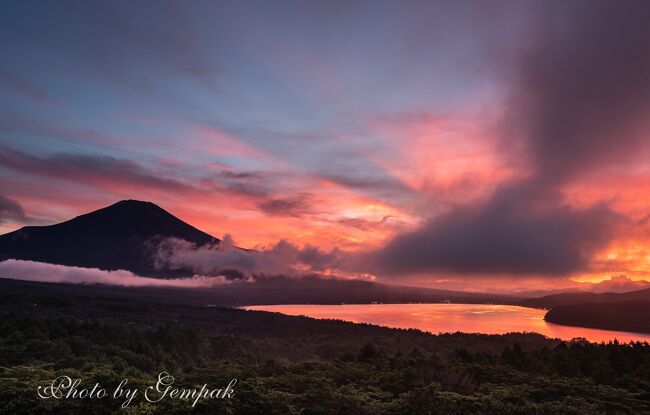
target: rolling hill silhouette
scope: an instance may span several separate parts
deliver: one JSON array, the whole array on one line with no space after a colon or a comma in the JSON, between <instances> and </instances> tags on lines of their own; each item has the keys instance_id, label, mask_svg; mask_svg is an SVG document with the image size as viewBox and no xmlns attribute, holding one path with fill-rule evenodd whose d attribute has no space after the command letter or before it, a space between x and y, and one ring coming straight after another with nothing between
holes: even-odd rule
<instances>
[{"instance_id":1,"label":"rolling hill silhouette","mask_svg":"<svg viewBox=\"0 0 650 415\"><path fill-rule=\"evenodd\" d=\"M520 303L520 305L528 307L552 309L559 306L584 304L589 303L609 303L635 301L645 301L650 302L650 288L632 291L621 293L606 292L604 293L579 292L563 293L544 296L543 297L523 299Z\"/></svg>"},{"instance_id":2,"label":"rolling hill silhouette","mask_svg":"<svg viewBox=\"0 0 650 415\"><path fill-rule=\"evenodd\" d=\"M27 226L13 232L0 236L0 259L10 258L108 270L124 269L142 276L159 277L174 277L188 273L184 270L161 270L154 268L150 253L151 243L167 237L174 237L186 240L200 246L212 243L219 243L218 239L184 222L153 203L134 200L124 200L109 206L55 225L45 226Z\"/></svg>"}]
</instances>

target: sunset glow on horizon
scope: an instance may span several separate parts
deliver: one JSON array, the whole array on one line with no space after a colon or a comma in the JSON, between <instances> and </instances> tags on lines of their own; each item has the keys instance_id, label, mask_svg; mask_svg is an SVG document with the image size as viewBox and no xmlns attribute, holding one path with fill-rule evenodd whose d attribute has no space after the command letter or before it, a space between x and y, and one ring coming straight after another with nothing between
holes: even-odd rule
<instances>
[{"instance_id":1,"label":"sunset glow on horizon","mask_svg":"<svg viewBox=\"0 0 650 415\"><path fill-rule=\"evenodd\" d=\"M238 246L266 250L281 240L347 256L322 270L323 274L450 289L505 292L577 287L576 282L600 282L622 274L635 281L650 280L650 131L646 115L650 107L650 50L640 39L649 34L646 20L605 8L583 19L578 6L529 2L413 2L410 8L396 2L379 2L368 8L345 2L248 2L244 4L161 2L160 6L145 2L112 7L110 3L77 3L69 9L55 3L13 3L0 16L0 151L0 234L25 226L54 224L125 199L149 200L192 225L219 238L230 234Z\"/></svg>"}]
</instances>

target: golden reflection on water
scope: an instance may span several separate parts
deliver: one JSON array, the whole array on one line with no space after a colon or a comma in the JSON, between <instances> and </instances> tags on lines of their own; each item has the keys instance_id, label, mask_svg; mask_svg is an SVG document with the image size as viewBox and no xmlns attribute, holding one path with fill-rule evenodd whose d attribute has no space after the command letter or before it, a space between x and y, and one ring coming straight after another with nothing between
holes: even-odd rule
<instances>
[{"instance_id":1,"label":"golden reflection on water","mask_svg":"<svg viewBox=\"0 0 650 415\"><path fill-rule=\"evenodd\" d=\"M650 335L644 334L565 326L548 323L544 320L545 310L506 305L466 304L352 304L348 305L275 305L242 307L248 310L253 310L277 312L289 315L300 315L322 319L338 319L358 323L367 323L396 328L413 328L434 333L458 332L496 334L502 334L510 332L537 332L552 338L560 338L568 341L579 336L594 342L608 341L616 339L620 342L639 341L650 341Z\"/></svg>"}]
</instances>

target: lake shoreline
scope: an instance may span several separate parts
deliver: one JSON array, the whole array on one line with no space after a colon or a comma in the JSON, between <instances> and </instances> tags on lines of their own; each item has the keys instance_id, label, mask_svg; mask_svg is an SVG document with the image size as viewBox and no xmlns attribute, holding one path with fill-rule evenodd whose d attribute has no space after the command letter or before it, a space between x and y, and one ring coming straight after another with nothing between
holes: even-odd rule
<instances>
[{"instance_id":1,"label":"lake shoreline","mask_svg":"<svg viewBox=\"0 0 650 415\"><path fill-rule=\"evenodd\" d=\"M527 333L538 333L550 338L557 338L567 341L576 338L582 338L595 343L617 340L621 342L640 341L650 342L650 334L638 332L560 324L545 320L546 310L537 308L516 306L508 304L425 303L392 303L390 304L354 304L326 305L308 304L244 306L237 308L245 310L275 312L285 315L302 316L318 319L329 319L350 322L376 325L389 328L406 329L415 329L434 334L462 332L484 334ZM441 310L448 314L441 316L435 314Z\"/></svg>"}]
</instances>

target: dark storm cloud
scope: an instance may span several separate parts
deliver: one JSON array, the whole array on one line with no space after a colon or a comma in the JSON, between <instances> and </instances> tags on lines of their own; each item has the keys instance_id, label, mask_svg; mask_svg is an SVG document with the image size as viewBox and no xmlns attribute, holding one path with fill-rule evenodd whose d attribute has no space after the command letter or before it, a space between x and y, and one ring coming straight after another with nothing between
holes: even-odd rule
<instances>
[{"instance_id":1,"label":"dark storm cloud","mask_svg":"<svg viewBox=\"0 0 650 415\"><path fill-rule=\"evenodd\" d=\"M488 201L478 206L467 206L434 218L418 230L396 237L373 257L392 275L441 271L459 274L508 274L549 275L568 274L587 268L591 255L611 241L616 227L626 221L603 204L577 209L566 204L561 195L561 186L582 174L626 162L645 141L641 125L650 107L650 4L642 1L612 2L573 1L540 3L541 10L535 10L536 26L532 32L532 38L521 57L518 78L506 122L507 127L501 147L513 157L523 157L532 168L531 176L520 182L507 184L496 190Z\"/></svg>"},{"instance_id":2,"label":"dark storm cloud","mask_svg":"<svg viewBox=\"0 0 650 415\"><path fill-rule=\"evenodd\" d=\"M0 224L5 220L17 220L22 221L26 219L25 213L22 207L19 203L12 200L0 194Z\"/></svg>"},{"instance_id":3,"label":"dark storm cloud","mask_svg":"<svg viewBox=\"0 0 650 415\"><path fill-rule=\"evenodd\" d=\"M567 274L586 267L592 254L605 245L612 236L617 226L625 220L602 204L578 210L554 201L540 201L540 207L521 199L528 189L504 189L486 205L474 208L462 208L437 217L416 231L398 236L388 244L377 258L380 269L394 274L424 273L432 271L440 271L461 274L527 274L557 276Z\"/></svg>"},{"instance_id":4,"label":"dark storm cloud","mask_svg":"<svg viewBox=\"0 0 650 415\"><path fill-rule=\"evenodd\" d=\"M526 149L537 169L537 175L549 183L560 183L582 172L629 159L632 151L647 137L640 129L650 107L650 4L646 1L572 1L564 3L544 3L540 25L534 34L536 41L524 52L519 75L519 88L515 95L510 121L515 125L514 132L525 138Z\"/></svg>"}]
</instances>

